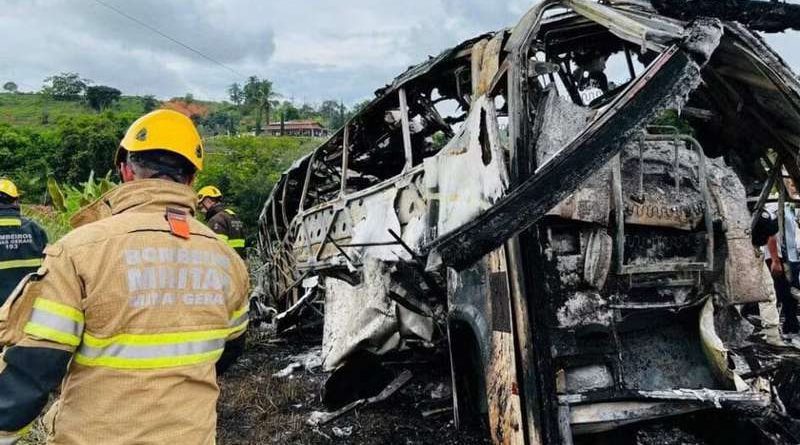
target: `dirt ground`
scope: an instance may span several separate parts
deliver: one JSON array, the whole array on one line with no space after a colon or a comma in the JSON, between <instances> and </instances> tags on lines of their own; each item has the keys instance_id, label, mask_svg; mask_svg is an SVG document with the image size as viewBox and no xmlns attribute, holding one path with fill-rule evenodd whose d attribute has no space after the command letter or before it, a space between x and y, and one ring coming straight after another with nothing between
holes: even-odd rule
<instances>
[{"instance_id":1,"label":"dirt ground","mask_svg":"<svg viewBox=\"0 0 800 445\"><path fill-rule=\"evenodd\" d=\"M305 423L312 412L324 410L321 400L322 386L329 375L316 368L311 370L299 369L287 377L272 376L297 360L297 356L318 347L319 339L293 337L293 341L277 341L264 336L250 334L246 355L220 379L221 395L218 406L218 445L282 444L316 445L320 444L443 445L481 445L490 443L483 431L456 431L452 421L452 400L449 392L450 380L446 357L435 357L430 361L408 360L395 364L390 368L396 375L406 369L414 375L409 383L384 402L352 411L328 424L315 428ZM690 440L674 432L674 426L658 424L640 433L631 442L612 439L602 443L643 443L665 445L688 445L708 442ZM791 415L800 415L797 391L798 377L793 373L778 379L787 384L778 386L778 392L789 391L781 394ZM21 441L20 445L44 445L45 436L40 422L36 422L30 435ZM701 417L689 423L702 432L713 422ZM729 436L735 437L738 433L734 430ZM722 443L743 443L733 440ZM425 418L423 412L433 413ZM793 427L800 431L800 424Z\"/></svg>"},{"instance_id":2,"label":"dirt ground","mask_svg":"<svg viewBox=\"0 0 800 445\"><path fill-rule=\"evenodd\" d=\"M416 445L483 444L488 443L479 432L462 432L454 429L449 394L449 369L439 361L431 363L406 363L393 368L397 373L407 368L415 375L407 385L384 402L353 411L326 425L314 428L306 424L309 414L314 410L324 411L321 400L321 391L327 376L320 368L310 371L303 369L295 371L290 377L280 378L272 376L292 362L292 356L314 347L319 342L312 339L277 342L263 338L255 338L251 335L246 356L221 379L221 395L219 407L218 445L283 444L390 444ZM426 418L421 414L427 411L437 411ZM446 387L444 397L439 394Z\"/></svg>"}]
</instances>

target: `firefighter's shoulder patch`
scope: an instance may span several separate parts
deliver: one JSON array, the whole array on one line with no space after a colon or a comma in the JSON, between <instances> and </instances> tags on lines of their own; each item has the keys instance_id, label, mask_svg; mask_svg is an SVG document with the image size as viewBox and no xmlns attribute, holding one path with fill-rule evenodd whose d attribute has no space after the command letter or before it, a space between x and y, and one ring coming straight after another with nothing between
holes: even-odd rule
<instances>
[{"instance_id":1,"label":"firefighter's shoulder patch","mask_svg":"<svg viewBox=\"0 0 800 445\"><path fill-rule=\"evenodd\" d=\"M174 235L181 238L188 239L190 238L190 228L187 213L181 210L171 208L167 208L165 216L169 224L170 232Z\"/></svg>"}]
</instances>

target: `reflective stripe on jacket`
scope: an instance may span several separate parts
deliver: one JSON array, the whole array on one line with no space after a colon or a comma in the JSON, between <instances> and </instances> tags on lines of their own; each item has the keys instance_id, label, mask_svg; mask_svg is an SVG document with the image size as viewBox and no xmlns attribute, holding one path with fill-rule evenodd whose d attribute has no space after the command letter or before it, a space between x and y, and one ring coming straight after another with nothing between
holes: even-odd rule
<instances>
[{"instance_id":1,"label":"reflective stripe on jacket","mask_svg":"<svg viewBox=\"0 0 800 445\"><path fill-rule=\"evenodd\" d=\"M219 239L225 242L239 254L242 258L246 257L245 249L246 245L244 235L244 225L233 210L223 208L222 204L218 204L208 210L207 217L208 225L217 235Z\"/></svg>"},{"instance_id":2,"label":"reflective stripe on jacket","mask_svg":"<svg viewBox=\"0 0 800 445\"><path fill-rule=\"evenodd\" d=\"M0 305L5 301L23 277L37 270L42 265L43 251L48 242L46 233L35 223L21 216L18 208L8 206L0 209Z\"/></svg>"},{"instance_id":3,"label":"reflective stripe on jacket","mask_svg":"<svg viewBox=\"0 0 800 445\"><path fill-rule=\"evenodd\" d=\"M227 342L243 335L248 323L248 275L243 261L217 238L211 230L193 218L188 218L189 239L173 235L165 215L167 207L192 214L195 200L194 192L186 186L160 180L135 181L118 187L74 219L83 225L47 249L44 264L22 293L0 311L0 342L13 342L19 348L52 348L73 354L64 382L48 445L102 444L107 445L180 443L206 445L215 444L217 387L215 365Z\"/></svg>"}]
</instances>

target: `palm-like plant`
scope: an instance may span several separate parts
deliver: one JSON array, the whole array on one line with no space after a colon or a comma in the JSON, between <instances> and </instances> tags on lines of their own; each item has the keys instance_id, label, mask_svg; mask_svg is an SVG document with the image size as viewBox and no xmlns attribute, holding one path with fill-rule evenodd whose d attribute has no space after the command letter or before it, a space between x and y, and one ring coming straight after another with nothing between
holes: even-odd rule
<instances>
[{"instance_id":1,"label":"palm-like plant","mask_svg":"<svg viewBox=\"0 0 800 445\"><path fill-rule=\"evenodd\" d=\"M270 124L270 115L272 107L276 103L275 99L279 96L274 92L272 82L266 79L260 79L256 76L251 76L245 85L244 90L245 101L247 105L255 109L256 113L256 126L255 131L257 135L262 132L261 123L262 119L266 116L266 124Z\"/></svg>"}]
</instances>

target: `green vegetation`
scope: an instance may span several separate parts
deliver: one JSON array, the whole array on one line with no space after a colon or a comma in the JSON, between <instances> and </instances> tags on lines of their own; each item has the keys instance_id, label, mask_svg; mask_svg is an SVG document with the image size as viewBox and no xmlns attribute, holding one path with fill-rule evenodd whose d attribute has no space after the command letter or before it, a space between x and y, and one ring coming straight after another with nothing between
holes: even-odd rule
<instances>
[{"instance_id":1,"label":"green vegetation","mask_svg":"<svg viewBox=\"0 0 800 445\"><path fill-rule=\"evenodd\" d=\"M127 128L138 115L131 113L105 112L101 114L80 114L70 117L62 117L55 126L44 128L30 128L0 123L0 174L11 177L25 193L24 200L31 203L45 204L48 200L46 194L46 178L51 175L64 184L77 184L89 177L92 171L105 173L113 168L113 158L119 142Z\"/></svg>"},{"instance_id":2,"label":"green vegetation","mask_svg":"<svg viewBox=\"0 0 800 445\"><path fill-rule=\"evenodd\" d=\"M235 84L228 89L232 102L213 102L197 100L189 94L162 102L151 96L138 97L122 96L120 91L112 87L97 85L75 73L63 73L47 78L40 93L19 93L14 81L7 81L0 96L0 177L7 176L13 179L23 192L23 212L43 225L54 241L69 231L68 219L81 207L102 194L117 180L112 161L119 143L129 125L142 114L157 108L170 108L191 117L203 135L208 149L207 168L196 180L197 187L213 184L221 188L230 207L236 210L244 222L250 239L255 237L258 216L265 201L282 172L296 160L321 143L319 139L242 135L259 133L269 121L307 119L317 121L333 129L342 125L361 105L351 110L336 100L325 101L317 107L306 104L298 106L288 101L281 101L270 80L251 76L243 85ZM98 183L94 173L106 177Z\"/></svg>"},{"instance_id":3,"label":"green vegetation","mask_svg":"<svg viewBox=\"0 0 800 445\"><path fill-rule=\"evenodd\" d=\"M653 122L651 125L658 127L658 126L665 127L672 127L670 128L661 128L662 131L668 133L674 132L675 131L670 129L673 128L677 130L679 134L693 134L694 130L686 119L680 116L678 110L672 109L667 109L662 112Z\"/></svg>"},{"instance_id":4,"label":"green vegetation","mask_svg":"<svg viewBox=\"0 0 800 445\"><path fill-rule=\"evenodd\" d=\"M96 114L89 105L81 101L61 101L45 95L36 93L18 93L16 94L0 94L0 123L5 123L15 126L37 129L56 127L60 120L86 114ZM132 113L138 115L144 114L145 99L137 97L121 97L118 102L106 109L115 113Z\"/></svg>"},{"instance_id":5,"label":"green vegetation","mask_svg":"<svg viewBox=\"0 0 800 445\"><path fill-rule=\"evenodd\" d=\"M62 187L53 177L48 178L47 185L48 192L55 210L70 217L76 213L82 208L94 202L117 185L110 180L111 176L111 171L108 172L105 177L98 180L95 179L94 172L92 171L88 180L82 183L80 188L68 185Z\"/></svg>"},{"instance_id":6,"label":"green vegetation","mask_svg":"<svg viewBox=\"0 0 800 445\"><path fill-rule=\"evenodd\" d=\"M54 211L52 207L27 205L22 205L22 214L31 219L41 226L46 232L50 241L53 242L61 238L71 230L69 223L69 219L66 214L61 213Z\"/></svg>"},{"instance_id":7,"label":"green vegetation","mask_svg":"<svg viewBox=\"0 0 800 445\"><path fill-rule=\"evenodd\" d=\"M110 181L111 171L103 178L96 180L93 171L88 180L79 188L68 185L62 186L52 177L48 178L47 183L48 194L53 206L35 205L22 205L22 214L35 221L46 231L51 242L59 239L68 233L71 228L69 222L71 217L84 206L94 201L117 185Z\"/></svg>"},{"instance_id":8,"label":"green vegetation","mask_svg":"<svg viewBox=\"0 0 800 445\"><path fill-rule=\"evenodd\" d=\"M297 159L310 152L321 142L317 139L311 138L238 136L240 137L216 137L207 141L209 154L206 160L207 166L197 179L196 188L208 185L217 185L225 195L225 200L238 214L245 224L249 239L255 237L257 220L266 199L283 172Z\"/></svg>"}]
</instances>

